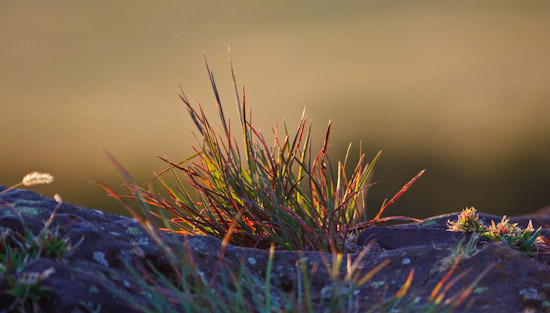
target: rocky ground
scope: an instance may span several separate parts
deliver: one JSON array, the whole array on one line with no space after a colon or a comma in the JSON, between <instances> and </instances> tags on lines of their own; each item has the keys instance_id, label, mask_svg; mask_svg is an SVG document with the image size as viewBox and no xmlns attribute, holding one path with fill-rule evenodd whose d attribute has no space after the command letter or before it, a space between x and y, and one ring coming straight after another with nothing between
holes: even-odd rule
<instances>
[{"instance_id":1,"label":"rocky ground","mask_svg":"<svg viewBox=\"0 0 550 313\"><path fill-rule=\"evenodd\" d=\"M22 308L39 312L140 312L139 308L128 303L128 299L147 308L149 299L129 271L125 263L141 269L148 262L169 276L170 266L157 247L136 220L88 209L65 203L60 204L49 227L76 247L63 257L54 257L43 254L27 262L18 270L10 270L7 246L16 246L11 239L30 231L36 235L41 231L58 202L29 191L10 190L0 195L0 227L2 242L0 253L4 265L0 269L0 312L16 312ZM372 227L362 231L357 240L359 247L374 241L373 246L362 260L360 266L365 272L388 259L387 266L353 293L355 298L365 309L385 295L394 295L407 279L410 270L414 268L414 277L404 301L420 304L426 302L432 291L448 271L443 262L457 246L458 241L467 235L446 231L447 220L456 218L456 213L426 219L421 222L402 226ZM550 312L550 269L544 256L530 257L503 244L480 240L472 257L460 261L452 277L462 276L446 292L449 296L470 285L485 269L492 268L479 281L459 311L476 312ZM275 298L292 291L297 282L296 265L298 260L304 260L309 268L317 268L312 278L312 293L314 301L320 301L331 292L331 280L322 259L332 260L332 255L315 252L276 251L273 259L271 292ZM228 245L225 251L223 268L238 271L242 265L259 281L264 281L269 251ZM211 273L218 263L221 241L207 236L188 236L187 242L200 273ZM13 296L13 282L28 277L30 273L42 274L40 287L48 292L31 303L17 303L21 299ZM168 246L181 247L185 237L165 234L164 239ZM534 226L546 227L550 220L547 215L531 216ZM480 218L487 223L491 220L499 221L501 217L480 214ZM527 226L529 217L512 218L523 227ZM541 234L550 239L550 230L545 228ZM358 254L351 254L351 261L356 258Z\"/></svg>"}]
</instances>

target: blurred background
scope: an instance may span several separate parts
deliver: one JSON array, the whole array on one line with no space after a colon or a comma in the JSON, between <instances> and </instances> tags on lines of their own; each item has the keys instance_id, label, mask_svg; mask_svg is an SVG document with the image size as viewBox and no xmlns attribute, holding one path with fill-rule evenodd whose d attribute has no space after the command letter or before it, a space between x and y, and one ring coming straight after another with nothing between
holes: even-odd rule
<instances>
[{"instance_id":1,"label":"blurred background","mask_svg":"<svg viewBox=\"0 0 550 313\"><path fill-rule=\"evenodd\" d=\"M238 82L245 86L256 124L268 136L274 124L285 120L293 130L305 106L313 125L314 141L321 145L328 120L333 120L329 151L333 162L343 159L348 143L353 142L352 155L358 155L360 142L369 159L382 150L367 201L372 216L385 198L391 198L407 181L424 168L428 171L385 214L401 214L420 218L455 211L472 204L484 213L516 215L532 212L550 204L550 2L546 1L372 1L351 1L25 1L0 1L0 130L2 134L0 160L0 184L8 186L19 182L26 173L36 170L52 173L57 181L50 185L29 188L45 195L60 194L64 201L113 213L126 214L120 205L89 179L101 180L121 192L125 191L118 176L103 152L108 149L139 182L144 182L165 165L155 157L162 154L177 162L190 155L195 141L192 122L177 95L179 83L190 99L198 98L215 121L214 100L202 57L204 51L214 71L224 104L237 122L227 52L230 45Z\"/></svg>"}]
</instances>

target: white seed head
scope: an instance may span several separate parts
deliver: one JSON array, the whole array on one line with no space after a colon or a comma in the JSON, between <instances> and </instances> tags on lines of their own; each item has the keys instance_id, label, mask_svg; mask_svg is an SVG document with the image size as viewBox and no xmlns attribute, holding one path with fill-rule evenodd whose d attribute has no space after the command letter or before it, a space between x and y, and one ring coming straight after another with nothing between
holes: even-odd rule
<instances>
[{"instance_id":1,"label":"white seed head","mask_svg":"<svg viewBox=\"0 0 550 313\"><path fill-rule=\"evenodd\" d=\"M24 176L22 180L22 184L25 186L31 186L39 184L48 184L52 182L53 182L53 176L47 173L32 172Z\"/></svg>"}]
</instances>

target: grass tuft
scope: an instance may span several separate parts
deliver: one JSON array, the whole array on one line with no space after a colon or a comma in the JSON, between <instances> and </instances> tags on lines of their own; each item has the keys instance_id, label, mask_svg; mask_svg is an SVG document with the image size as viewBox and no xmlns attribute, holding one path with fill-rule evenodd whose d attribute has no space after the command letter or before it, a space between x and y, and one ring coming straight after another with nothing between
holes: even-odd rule
<instances>
[{"instance_id":1,"label":"grass tuft","mask_svg":"<svg viewBox=\"0 0 550 313\"><path fill-rule=\"evenodd\" d=\"M479 217L475 208L471 207L463 210L458 216L457 221L448 221L448 231L463 232L478 234L490 240L496 242L501 242L519 250L523 253L529 256L533 256L536 254L550 254L550 241L540 234L542 227L540 227L535 231L530 220L527 227L523 229L516 223L510 223L510 219L504 216L500 222L496 224L492 220L490 226L484 225L483 221L479 220Z\"/></svg>"},{"instance_id":2,"label":"grass tuft","mask_svg":"<svg viewBox=\"0 0 550 313\"><path fill-rule=\"evenodd\" d=\"M365 222L360 219L365 213L364 195L368 187L374 166L380 157L380 152L368 163L365 154L360 152L358 163L350 167L348 163L349 149L344 161L333 164L327 155L331 126L329 121L322 147L318 153L312 152L311 126L304 113L294 132L290 132L285 122L282 129L273 128L272 144L252 123L244 91L239 94L234 72L231 66L239 117L239 130L234 130L226 117L212 71L206 63L222 129L218 130L212 126L201 105L193 106L182 90L179 96L185 105L197 131L198 144L194 147L195 154L184 161L175 163L164 157L159 158L168 164L168 168L156 176L168 193L169 199L165 199L149 190L129 185L132 196L136 198L142 196L147 203L173 215L170 220L177 232L189 234L206 234L222 239L231 231L230 242L235 245L267 248L274 242L277 249L348 252L358 231L373 224L394 220L417 221L416 219L398 216L381 218L381 214L405 192L424 171L422 171L399 191L390 201L384 204L374 219ZM172 185L162 176L170 172L176 183ZM237 144L237 135L243 138L242 147Z\"/></svg>"}]
</instances>

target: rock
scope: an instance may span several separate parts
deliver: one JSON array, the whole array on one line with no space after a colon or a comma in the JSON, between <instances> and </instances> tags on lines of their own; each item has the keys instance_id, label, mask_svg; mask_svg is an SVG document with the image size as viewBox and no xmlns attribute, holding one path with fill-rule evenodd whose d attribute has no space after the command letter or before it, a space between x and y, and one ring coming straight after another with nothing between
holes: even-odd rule
<instances>
[{"instance_id":1,"label":"rock","mask_svg":"<svg viewBox=\"0 0 550 313\"><path fill-rule=\"evenodd\" d=\"M24 306L38 312L142 312L139 307L151 307L154 298L141 283L145 281L155 287L170 300L175 292L163 286L162 280L145 265L150 263L170 280L177 276L166 256L136 220L62 203L58 208L49 229L70 242L75 248L67 255L57 258L41 255L29 260L18 270L8 269L0 272L0 312L17 312L16 298L5 292L12 288L8 278L16 280L32 273L45 273L39 287L49 291L46 295ZM359 311L364 311L376 304L383 298L395 295L406 281L410 272L414 267L414 275L409 290L400 302L412 304L411 312L425 304L436 286L449 273L443 262L461 239L468 240L470 236L446 231L447 220L456 218L456 214L448 214L405 225L370 227L358 235L357 244L364 246L371 242L376 242L359 263L364 273L389 259L388 265L350 295ZM476 245L477 251L468 258L461 261L444 285L449 287L445 292L448 297L457 294L466 288L487 269L489 270L476 285L467 299L456 311L475 312L550 312L550 269L544 257L532 258L506 245L479 239ZM230 289L225 282L231 279L230 273L244 269L260 287L264 286L270 251L226 245L223 249L220 240L206 236L186 236L161 233L165 245L174 250L183 249L184 257L191 255L199 277L209 282L215 272L214 290ZM332 262L334 255L309 251L274 251L270 290L273 301L282 301L290 296L301 283L298 264L305 263L311 276L311 295L315 311L323 312L327 299L337 291L324 264ZM58 204L53 200L29 191L11 190L0 195L0 232L23 235L27 231L38 234ZM500 221L500 217L479 214L483 221ZM541 225L549 224L548 216L540 215L535 222ZM176 300L173 304L174 312L185 312ZM529 219L520 216L516 221L525 227ZM125 263L138 271L141 279L135 277ZM346 272L346 256L340 270L341 278ZM265 290L258 288L251 291L263 296ZM359 254L349 254L351 264ZM544 229L542 233L550 239L550 230ZM0 247L0 254L5 252L5 247ZM451 284L455 276L460 278ZM223 261L219 261L223 251Z\"/></svg>"}]
</instances>

